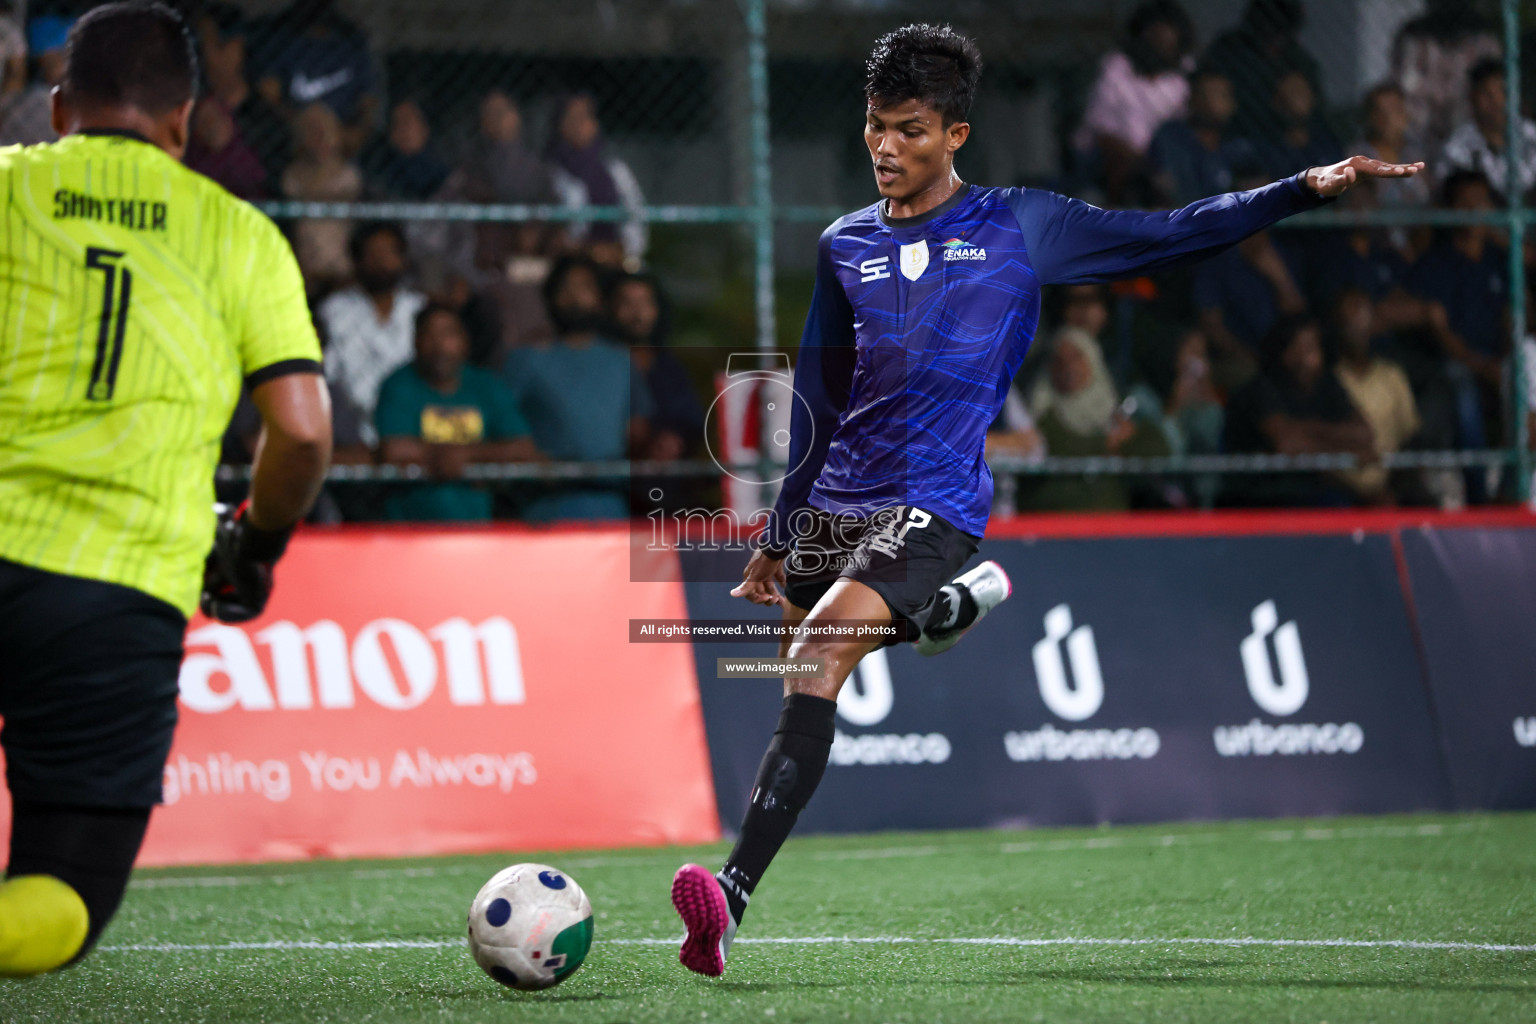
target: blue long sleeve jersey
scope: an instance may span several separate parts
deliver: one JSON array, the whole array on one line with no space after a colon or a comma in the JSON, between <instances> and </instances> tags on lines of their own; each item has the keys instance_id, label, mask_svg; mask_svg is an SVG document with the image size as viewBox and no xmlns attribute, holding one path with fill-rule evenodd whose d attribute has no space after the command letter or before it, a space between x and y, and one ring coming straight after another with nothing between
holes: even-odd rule
<instances>
[{"instance_id":1,"label":"blue long sleeve jersey","mask_svg":"<svg viewBox=\"0 0 1536 1024\"><path fill-rule=\"evenodd\" d=\"M1037 330L1041 285L1099 282L1154 272L1206 258L1287 216L1325 204L1298 175L1255 190L1218 195L1170 212L1108 211L1043 190L963 186L944 203L920 217L888 218L881 202L835 221L820 237L816 283L795 370L788 474L761 543L776 553L791 547L795 513L807 507L862 516L896 505L921 506L972 536L984 534L993 494L993 479L984 459L985 432L996 417Z\"/></svg>"}]
</instances>

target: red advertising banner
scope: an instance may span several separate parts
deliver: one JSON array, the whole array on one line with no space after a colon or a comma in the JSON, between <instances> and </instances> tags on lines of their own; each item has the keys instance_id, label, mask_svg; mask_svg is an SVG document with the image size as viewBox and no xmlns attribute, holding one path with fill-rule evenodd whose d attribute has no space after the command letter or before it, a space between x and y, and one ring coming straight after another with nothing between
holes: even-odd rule
<instances>
[{"instance_id":1,"label":"red advertising banner","mask_svg":"<svg viewBox=\"0 0 1536 1024\"><path fill-rule=\"evenodd\" d=\"M670 582L631 583L630 533L623 527L598 530L351 530L301 533L280 567L275 597L263 619L240 627L193 619L180 679L181 723L165 772L165 804L154 816L140 864L155 865L703 842L719 836L693 657L688 645L630 645L629 619L687 617L677 558L640 578ZM0 791L0 844L9 826L9 805Z\"/></svg>"}]
</instances>

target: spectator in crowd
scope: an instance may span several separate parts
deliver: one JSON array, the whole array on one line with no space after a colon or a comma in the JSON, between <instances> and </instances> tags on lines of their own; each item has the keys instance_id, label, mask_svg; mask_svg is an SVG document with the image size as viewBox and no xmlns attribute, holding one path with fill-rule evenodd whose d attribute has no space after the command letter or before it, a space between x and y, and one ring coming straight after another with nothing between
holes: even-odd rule
<instances>
[{"instance_id":1,"label":"spectator in crowd","mask_svg":"<svg viewBox=\"0 0 1536 1024\"><path fill-rule=\"evenodd\" d=\"M1248 141L1231 135L1228 128L1236 107L1230 80L1222 72L1203 66L1190 77L1190 93L1187 117L1169 120L1158 130L1151 143L1149 159L1156 205L1181 207L1200 199L1232 190L1234 167L1254 165L1257 157Z\"/></svg>"},{"instance_id":2,"label":"spectator in crowd","mask_svg":"<svg viewBox=\"0 0 1536 1024\"><path fill-rule=\"evenodd\" d=\"M565 204L572 207L595 206L624 206L632 215L624 223L604 222L588 225L579 221L570 227L573 240L585 244L589 255L603 266L638 268L646 250L648 235L643 215L644 199L636 179L626 164L608 151L596 113L594 98L585 92L566 97L557 107L554 134L547 155L555 186Z\"/></svg>"},{"instance_id":3,"label":"spectator in crowd","mask_svg":"<svg viewBox=\"0 0 1536 1024\"><path fill-rule=\"evenodd\" d=\"M1145 378L1129 388L1127 406L1135 420L1159 428L1171 456L1218 454L1221 448L1225 414L1214 381L1206 338L1200 330L1191 328L1161 340L1155 347L1164 351L1148 368ZM1220 487L1220 477L1208 473L1163 479L1161 493L1164 502L1176 508L1213 506Z\"/></svg>"},{"instance_id":4,"label":"spectator in crowd","mask_svg":"<svg viewBox=\"0 0 1536 1024\"><path fill-rule=\"evenodd\" d=\"M1401 86L1393 82L1377 84L1364 98L1365 127L1362 138L1347 148L1350 153L1358 153L1391 163L1405 163L1426 159L1428 154L1421 140L1410 135L1408 111L1405 92ZM1419 174L1411 177L1392 179L1371 179L1378 207L1389 209L1422 208L1432 203L1431 183L1426 175Z\"/></svg>"},{"instance_id":5,"label":"spectator in crowd","mask_svg":"<svg viewBox=\"0 0 1536 1024\"><path fill-rule=\"evenodd\" d=\"M283 195L290 199L315 202L355 202L362 196L362 178L359 169L345 158L343 151L341 125L334 112L326 104L314 103L301 112L296 124L297 152L294 160L283 173L281 183ZM312 294L322 294L350 276L352 268L348 255L349 221L335 218L305 218L294 227L294 250Z\"/></svg>"},{"instance_id":6,"label":"spectator in crowd","mask_svg":"<svg viewBox=\"0 0 1536 1024\"><path fill-rule=\"evenodd\" d=\"M267 171L258 156L244 140L232 113L218 97L208 96L199 101L193 113L189 143L185 156L185 163L189 168L205 175L239 198L253 200L266 198Z\"/></svg>"},{"instance_id":7,"label":"spectator in crowd","mask_svg":"<svg viewBox=\"0 0 1536 1024\"><path fill-rule=\"evenodd\" d=\"M1436 170L1442 181L1459 171L1479 172L1501 196L1508 186L1506 85L1502 60L1490 58L1475 64L1468 77L1471 119L1456 128L1446 143ZM1518 186L1523 195L1536 185L1536 123L1522 117L1520 122L1521 148L1517 176Z\"/></svg>"},{"instance_id":8,"label":"spectator in crowd","mask_svg":"<svg viewBox=\"0 0 1536 1024\"><path fill-rule=\"evenodd\" d=\"M1279 80L1288 72L1299 71L1310 86L1315 107L1326 108L1318 62L1303 48L1298 38L1306 17L1302 0L1250 0L1239 24L1216 39L1207 51L1206 61L1226 74L1233 84L1238 109L1232 126L1236 134L1256 140L1275 139L1285 134L1288 125L1276 108L1275 99Z\"/></svg>"},{"instance_id":9,"label":"spectator in crowd","mask_svg":"<svg viewBox=\"0 0 1536 1024\"><path fill-rule=\"evenodd\" d=\"M622 339L629 344L632 372L648 394L650 408L649 431L636 454L640 458L665 461L679 460L693 453L703 441L705 414L685 367L667 346L665 308L658 281L646 274L627 273L617 277L608 288L608 312Z\"/></svg>"},{"instance_id":10,"label":"spectator in crowd","mask_svg":"<svg viewBox=\"0 0 1536 1024\"><path fill-rule=\"evenodd\" d=\"M1362 293L1372 303L1372 330L1379 348L1406 372L1421 424L1416 441L1428 448L1456 448L1464 431L1461 420L1467 419L1480 424L1475 386L1459 364L1450 372L1445 353L1459 344L1442 303L1413 294L1407 289L1413 271L1408 260L1424 247L1415 237L1405 249L1395 229L1359 226L1340 232L1336 243L1327 246L1316 261L1312 308L1335 310L1346 292ZM1464 502L1460 475L1452 471L1421 474L1445 507L1458 507ZM1375 209L1374 182L1366 182L1362 188L1352 189L1341 202L1349 213ZM1466 394L1458 398L1458 387Z\"/></svg>"},{"instance_id":11,"label":"spectator in crowd","mask_svg":"<svg viewBox=\"0 0 1536 1024\"><path fill-rule=\"evenodd\" d=\"M260 188L261 194L271 194L277 179L290 160L293 143L292 131L281 112L263 99L251 85L247 75L247 21L239 9L228 3L211 3L204 7L197 24L206 86L204 102L220 104L234 119L234 137L257 156L266 174Z\"/></svg>"},{"instance_id":12,"label":"spectator in crowd","mask_svg":"<svg viewBox=\"0 0 1536 1024\"><path fill-rule=\"evenodd\" d=\"M26 35L17 19L15 3L0 3L0 114L4 109L4 104L23 90L27 83L27 59L28 51Z\"/></svg>"},{"instance_id":13,"label":"spectator in crowd","mask_svg":"<svg viewBox=\"0 0 1536 1024\"><path fill-rule=\"evenodd\" d=\"M1157 456L1169 454L1159 431L1137 424L1122 405L1096 339L1084 328L1068 325L1059 329L1053 338L1049 364L1041 379L1034 385L1028 408L1052 456ZM1132 494L1126 479L1110 477L1052 477L1019 487L1018 506L1039 509L1129 509Z\"/></svg>"},{"instance_id":14,"label":"spectator in crowd","mask_svg":"<svg viewBox=\"0 0 1536 1024\"><path fill-rule=\"evenodd\" d=\"M364 32L339 11L334 0L295 0L269 23L266 47L271 56L257 85L265 101L295 116L316 104L323 104L339 118L341 150L349 157L357 153L373 129L378 103L374 90L373 64Z\"/></svg>"},{"instance_id":15,"label":"spectator in crowd","mask_svg":"<svg viewBox=\"0 0 1536 1024\"><path fill-rule=\"evenodd\" d=\"M1230 392L1247 381L1257 371L1257 357L1262 340L1282 315L1298 315L1307 309L1298 262L1289 247L1278 243L1269 230L1256 234L1194 269L1193 298L1201 329L1209 343L1215 382L1220 390ZM1250 187L1245 181L1238 182L1237 188Z\"/></svg>"},{"instance_id":16,"label":"spectator in crowd","mask_svg":"<svg viewBox=\"0 0 1536 1024\"><path fill-rule=\"evenodd\" d=\"M1401 450L1420 429L1419 415L1407 374L1400 365L1375 353L1372 344L1375 331L1374 303L1364 291L1351 288L1341 293L1334 308L1333 327L1341 355L1335 373L1372 432L1374 454L1380 456ZM1347 474L1345 479L1362 501L1372 504L1396 504L1397 497L1389 486L1391 477L1386 468L1378 464L1366 466Z\"/></svg>"},{"instance_id":17,"label":"spectator in crowd","mask_svg":"<svg viewBox=\"0 0 1536 1024\"><path fill-rule=\"evenodd\" d=\"M462 181L460 187L468 199L477 202L513 204L554 204L560 199L549 167L524 141L524 125L521 110L516 101L504 90L494 88L483 97L479 109L478 132L459 171Z\"/></svg>"},{"instance_id":18,"label":"spectator in crowd","mask_svg":"<svg viewBox=\"0 0 1536 1024\"><path fill-rule=\"evenodd\" d=\"M381 458L387 465L424 467L435 483L403 486L386 501L389 519L412 521L482 521L491 519L494 501L485 486L463 482L465 469L469 464L529 461L539 458L526 422L507 386L490 373L467 364L469 342L464 326L453 309L431 304L417 314L414 330L414 360L394 371L380 388L376 420L381 440Z\"/></svg>"},{"instance_id":19,"label":"spectator in crowd","mask_svg":"<svg viewBox=\"0 0 1536 1024\"><path fill-rule=\"evenodd\" d=\"M633 442L648 435L649 395L632 372L628 352L604 335L611 329L604 313L599 267L586 257L568 256L556 262L542 289L558 334L552 343L513 350L506 359L503 375L530 421L538 448L552 459L572 461L609 461L625 459ZM625 488L592 483L580 485L536 499L523 513L530 520L625 518L629 509Z\"/></svg>"},{"instance_id":20,"label":"spectator in crowd","mask_svg":"<svg viewBox=\"0 0 1536 1024\"><path fill-rule=\"evenodd\" d=\"M1493 228L1485 223L1451 228L1423 255L1413 269L1407 286L1410 292L1443 308L1448 328L1440 336L1451 362L1452 379L1457 388L1462 444L1480 448L1489 434L1482 409L1495 416L1501 404L1504 364L1510 340L1506 318L1509 299L1507 249L1498 243ZM1442 185L1442 204L1449 209L1473 212L1493 210L1493 189L1484 175L1473 170L1453 173Z\"/></svg>"},{"instance_id":21,"label":"spectator in crowd","mask_svg":"<svg viewBox=\"0 0 1536 1024\"><path fill-rule=\"evenodd\" d=\"M1207 341L1201 330L1191 328L1175 336L1170 357L1160 361L1154 376L1130 389L1130 397L1135 400L1135 415L1159 426L1173 455L1214 454L1219 451L1223 432L1224 414L1213 376Z\"/></svg>"},{"instance_id":22,"label":"spectator in crowd","mask_svg":"<svg viewBox=\"0 0 1536 1024\"><path fill-rule=\"evenodd\" d=\"M1260 164L1270 179L1275 180L1295 173L1299 169L1333 163L1340 158L1341 147L1318 110L1316 94L1305 73L1297 68L1283 72L1277 79L1272 100L1272 133L1253 138Z\"/></svg>"},{"instance_id":23,"label":"spectator in crowd","mask_svg":"<svg viewBox=\"0 0 1536 1024\"><path fill-rule=\"evenodd\" d=\"M1042 461L1048 453L1046 443L1029 412L1028 404L1018 385L1014 384L1010 388L1003 407L997 418L990 426L986 437L985 454L990 463L997 457L1020 459L1032 464ZM1018 475L994 468L994 494L992 512L993 517L1014 515L1017 510Z\"/></svg>"},{"instance_id":24,"label":"spectator in crowd","mask_svg":"<svg viewBox=\"0 0 1536 1024\"><path fill-rule=\"evenodd\" d=\"M687 370L668 345L668 309L658 281L646 273L620 273L609 282L607 294L608 315L621 340L629 343L633 388L644 391L651 411L645 436L636 438L633 447L636 458L662 462L673 462L698 455L705 438L705 412ZM656 509L682 510L701 507L705 503L700 480L672 477L634 476L630 482L631 508L640 517Z\"/></svg>"},{"instance_id":25,"label":"spectator in crowd","mask_svg":"<svg viewBox=\"0 0 1536 1024\"><path fill-rule=\"evenodd\" d=\"M31 19L27 25L26 46L35 67L33 83L18 92L7 95L0 116L0 145L28 145L56 141L58 137L52 123L52 92L61 82L66 64L65 47L73 19L52 15L42 15Z\"/></svg>"},{"instance_id":26,"label":"spectator in crowd","mask_svg":"<svg viewBox=\"0 0 1536 1024\"><path fill-rule=\"evenodd\" d=\"M417 101L405 99L395 103L390 112L387 133L364 150L360 162L369 198L384 200L426 200L438 192L449 176L449 168L439 157L432 144L432 133L427 119Z\"/></svg>"},{"instance_id":27,"label":"spectator in crowd","mask_svg":"<svg viewBox=\"0 0 1536 1024\"><path fill-rule=\"evenodd\" d=\"M1414 251L1406 238L1400 239L1392 229L1358 226L1338 232L1328 232L1322 236L1328 244L1322 246L1317 267L1312 278L1313 290L1312 303L1315 308L1332 309L1341 291L1350 287L1362 290L1374 301L1390 301L1402 294L1402 284L1406 281L1410 259ZM1361 188L1351 190L1341 202L1341 208L1351 213L1365 213L1379 208L1378 195L1372 182L1363 182Z\"/></svg>"},{"instance_id":28,"label":"spectator in crowd","mask_svg":"<svg viewBox=\"0 0 1536 1024\"><path fill-rule=\"evenodd\" d=\"M1437 154L1454 129L1472 115L1465 86L1470 69L1484 59L1501 57L1502 47L1492 24L1470 0L1426 0L1424 14L1403 24L1393 43L1390 78L1402 87L1409 135L1419 140L1425 153Z\"/></svg>"},{"instance_id":29,"label":"spectator in crowd","mask_svg":"<svg viewBox=\"0 0 1536 1024\"><path fill-rule=\"evenodd\" d=\"M1193 46L1193 24L1177 0L1146 0L1131 12L1122 47L1104 58L1073 146L1088 163L1097 163L1108 203L1119 205L1129 200L1133 179L1144 171L1144 159L1155 133L1164 122L1183 113L1189 93L1183 67Z\"/></svg>"},{"instance_id":30,"label":"spectator in crowd","mask_svg":"<svg viewBox=\"0 0 1536 1024\"><path fill-rule=\"evenodd\" d=\"M1264 339L1260 374L1230 397L1227 408L1226 447L1229 452L1291 455L1348 453L1367 460L1375 455L1371 429L1354 406L1338 377L1327 369L1319 324L1304 314L1281 317ZM1270 475L1248 474L1229 480L1229 495L1242 504L1288 506L1354 504L1354 494L1337 474L1289 472Z\"/></svg>"},{"instance_id":31,"label":"spectator in crowd","mask_svg":"<svg viewBox=\"0 0 1536 1024\"><path fill-rule=\"evenodd\" d=\"M986 451L988 456L1003 455L1032 462L1041 461L1048 453L1048 447L1029 409L1028 402L1016 383L1010 388L1002 410L987 432Z\"/></svg>"},{"instance_id":32,"label":"spectator in crowd","mask_svg":"<svg viewBox=\"0 0 1536 1024\"><path fill-rule=\"evenodd\" d=\"M363 417L363 435L372 443L376 438L371 426L381 382L412 357L417 317L428 301L422 294L403 285L407 266L406 240L400 228L393 224L378 222L359 225L350 239L351 258L356 267L356 285L328 296L319 306L318 319L329 342L325 363L327 378L340 387Z\"/></svg>"},{"instance_id":33,"label":"spectator in crowd","mask_svg":"<svg viewBox=\"0 0 1536 1024\"><path fill-rule=\"evenodd\" d=\"M547 340L555 334L540 291L550 269L550 253L558 247L559 234L543 222L446 224L420 232L420 244L427 257L429 277L442 285L434 290L464 298L477 294L493 311L500 338L491 362L499 362L509 350ZM523 140L523 123L520 108L507 92L493 88L480 101L477 131L462 162L450 175L439 195L443 200L479 203L553 205L560 201L549 168Z\"/></svg>"}]
</instances>

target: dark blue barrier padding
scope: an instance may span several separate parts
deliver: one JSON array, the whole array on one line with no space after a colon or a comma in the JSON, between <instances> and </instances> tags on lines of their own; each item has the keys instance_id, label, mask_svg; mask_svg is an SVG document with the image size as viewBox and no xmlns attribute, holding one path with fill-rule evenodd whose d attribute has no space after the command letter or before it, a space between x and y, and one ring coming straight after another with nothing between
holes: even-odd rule
<instances>
[{"instance_id":1,"label":"dark blue barrier padding","mask_svg":"<svg viewBox=\"0 0 1536 1024\"><path fill-rule=\"evenodd\" d=\"M1536 805L1536 530L1452 530L1407 532L1402 537L1437 712L1450 765L1457 806L1465 808L1529 808Z\"/></svg>"},{"instance_id":2,"label":"dark blue barrier padding","mask_svg":"<svg viewBox=\"0 0 1536 1024\"><path fill-rule=\"evenodd\" d=\"M853 831L1384 812L1449 807L1450 797L1389 536L1347 536L989 541L979 556L1001 561L1014 581L1015 593L948 654L924 659L905 645L866 659L842 698L831 767L801 822L802 831ZM722 822L734 829L777 715L781 686L774 680L718 680L715 658L775 654L772 644L695 647ZM682 556L690 615L697 619L777 617L729 596L721 580L739 576L742 554L690 552Z\"/></svg>"}]
</instances>

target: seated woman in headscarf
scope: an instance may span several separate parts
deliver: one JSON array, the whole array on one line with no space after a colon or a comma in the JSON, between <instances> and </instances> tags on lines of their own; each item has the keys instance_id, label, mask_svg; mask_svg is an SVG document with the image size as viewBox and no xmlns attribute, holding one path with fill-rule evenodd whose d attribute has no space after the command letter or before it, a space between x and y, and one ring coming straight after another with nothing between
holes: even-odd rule
<instances>
[{"instance_id":1,"label":"seated woman in headscarf","mask_svg":"<svg viewBox=\"0 0 1536 1024\"><path fill-rule=\"evenodd\" d=\"M591 258L605 266L639 270L648 242L648 230L641 214L645 201L635 176L624 162L608 152L597 117L595 100L590 94L578 93L567 97L557 105L553 137L546 157L553 172L555 186L565 204L572 207L595 206L623 206L632 213L624 222L603 221L591 224L579 221L571 225L572 239L585 245Z\"/></svg>"},{"instance_id":2,"label":"seated woman in headscarf","mask_svg":"<svg viewBox=\"0 0 1536 1024\"><path fill-rule=\"evenodd\" d=\"M1104 361L1099 345L1086 330L1070 326L1061 328L1054 337L1048 367L1032 391L1029 408L1052 456L1164 456L1169 453L1168 444L1157 427L1136 422L1122 403ZM1047 476L1019 489L1018 507L1040 510L1127 509L1131 504L1131 488L1126 477Z\"/></svg>"}]
</instances>

